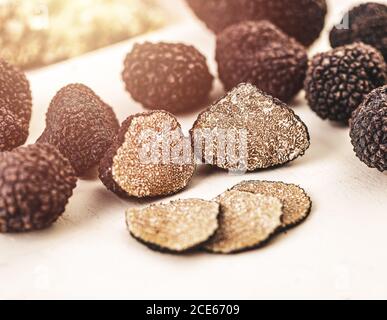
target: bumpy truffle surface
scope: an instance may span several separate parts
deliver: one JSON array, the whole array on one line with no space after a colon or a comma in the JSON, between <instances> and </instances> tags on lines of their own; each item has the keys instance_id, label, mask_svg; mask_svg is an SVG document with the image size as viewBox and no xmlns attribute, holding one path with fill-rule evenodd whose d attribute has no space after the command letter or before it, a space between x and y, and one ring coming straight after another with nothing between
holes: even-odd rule
<instances>
[{"instance_id":1,"label":"bumpy truffle surface","mask_svg":"<svg viewBox=\"0 0 387 320\"><path fill-rule=\"evenodd\" d=\"M164 111L153 111L151 112L138 114L130 117L124 122L113 144L102 160L99 169L100 178L107 188L121 197L135 197L139 198L164 196L176 193L187 186L195 171L191 141L184 137L179 123L173 115Z\"/></svg>"},{"instance_id":2,"label":"bumpy truffle surface","mask_svg":"<svg viewBox=\"0 0 387 320\"><path fill-rule=\"evenodd\" d=\"M327 9L327 5L325 0L300 0L294 1L280 0L186 0L198 17L206 23L208 27L217 33L222 31L229 26L247 20L260 20L267 19L303 44L307 46L313 43L319 36L324 26Z\"/></svg>"},{"instance_id":3,"label":"bumpy truffle surface","mask_svg":"<svg viewBox=\"0 0 387 320\"><path fill-rule=\"evenodd\" d=\"M306 95L310 106L314 112L323 119L327 119L345 124L347 125L353 111L358 107L363 100L372 90L385 84L387 80L387 67L382 56L379 51L370 46L360 43L356 43L346 46L340 47L325 53L318 54L310 61L305 84Z\"/></svg>"},{"instance_id":4,"label":"bumpy truffle surface","mask_svg":"<svg viewBox=\"0 0 387 320\"><path fill-rule=\"evenodd\" d=\"M252 83L265 92L285 102L289 102L302 88L307 68L307 53L305 48L295 40L289 37L268 21L246 21L228 28L218 35L216 53L216 59L218 63L219 76L225 87L228 90L243 82Z\"/></svg>"},{"instance_id":5,"label":"bumpy truffle surface","mask_svg":"<svg viewBox=\"0 0 387 320\"><path fill-rule=\"evenodd\" d=\"M360 106L353 114L350 124L351 129L350 134L355 153L359 159L370 167L375 168L382 172L387 171L387 86L384 86L375 90L367 96L367 97Z\"/></svg>"},{"instance_id":6,"label":"bumpy truffle surface","mask_svg":"<svg viewBox=\"0 0 387 320\"><path fill-rule=\"evenodd\" d=\"M194 108L200 107L201 103L205 102L212 88L213 77L209 72L205 57L196 49L192 46L188 46L183 44L161 43L145 43L143 44L136 44L131 52L126 56L123 78L127 90L135 100L141 103L145 108L153 110L166 110L172 112L184 112L189 111Z\"/></svg>"},{"instance_id":7,"label":"bumpy truffle surface","mask_svg":"<svg viewBox=\"0 0 387 320\"><path fill-rule=\"evenodd\" d=\"M348 23L348 25L333 28L330 34L330 39L332 47L336 47L341 46L355 42L362 42L370 45L379 50L387 61L387 6L383 4L370 2L362 4L350 10L343 19L343 23Z\"/></svg>"},{"instance_id":8,"label":"bumpy truffle surface","mask_svg":"<svg viewBox=\"0 0 387 320\"><path fill-rule=\"evenodd\" d=\"M0 59L0 152L5 151L9 151L23 144L26 140L28 136L29 124L31 118L32 106L32 98L28 80L26 78L23 72L4 61L5 60Z\"/></svg>"},{"instance_id":9,"label":"bumpy truffle surface","mask_svg":"<svg viewBox=\"0 0 387 320\"><path fill-rule=\"evenodd\" d=\"M25 232L37 230L48 227L57 220L64 211L70 197L76 185L76 180L75 173L71 165L55 147L47 144L38 144L25 147L21 147L10 152L0 153L0 232L4 233Z\"/></svg>"},{"instance_id":10,"label":"bumpy truffle surface","mask_svg":"<svg viewBox=\"0 0 387 320\"><path fill-rule=\"evenodd\" d=\"M60 90L52 100L46 116L46 128L38 142L49 143L57 147L64 156L69 159L78 176L84 175L90 169L99 164L101 159L111 145L114 138L119 128L119 123L111 107L102 101L92 90L85 86L80 84L71 84Z\"/></svg>"},{"instance_id":11,"label":"bumpy truffle surface","mask_svg":"<svg viewBox=\"0 0 387 320\"><path fill-rule=\"evenodd\" d=\"M246 170L251 171L285 164L303 155L310 145L308 129L298 116L286 104L264 93L251 84L241 84L203 112L199 116L191 130L191 136L194 143L196 156L202 159L207 163L225 169L241 171Z\"/></svg>"}]
</instances>

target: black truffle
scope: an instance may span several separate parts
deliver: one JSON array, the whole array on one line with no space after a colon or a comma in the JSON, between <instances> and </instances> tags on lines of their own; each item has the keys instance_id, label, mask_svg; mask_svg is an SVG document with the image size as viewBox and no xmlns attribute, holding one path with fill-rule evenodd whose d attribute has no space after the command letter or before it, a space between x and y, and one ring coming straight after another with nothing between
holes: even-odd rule
<instances>
[{"instance_id":1,"label":"black truffle","mask_svg":"<svg viewBox=\"0 0 387 320\"><path fill-rule=\"evenodd\" d=\"M68 160L64 158L58 150L53 146L46 144L38 144L25 147L21 147L10 152L0 153L0 232L5 233L24 232L38 230L48 227L56 221L64 211L69 199L72 195L73 190L76 186L76 180L75 173Z\"/></svg>"},{"instance_id":2,"label":"black truffle","mask_svg":"<svg viewBox=\"0 0 387 320\"><path fill-rule=\"evenodd\" d=\"M123 79L126 85L127 91L131 94L132 98L141 103L145 108L150 109L166 110L172 112L178 112L189 111L200 106L207 98L212 88L213 78L208 69L205 57L197 50L193 46L189 46L182 44L160 43L155 44L151 43L146 43L142 44L136 44L133 49L127 56L125 60L125 67L123 73Z\"/></svg>"},{"instance_id":3,"label":"black truffle","mask_svg":"<svg viewBox=\"0 0 387 320\"><path fill-rule=\"evenodd\" d=\"M84 175L90 169L99 164L100 161L110 146L119 128L119 123L111 107L104 103L92 90L85 86L80 84L73 84L65 87L58 92L51 102L46 118L46 128L38 142L49 143L56 146L63 155L70 161L78 176Z\"/></svg>"},{"instance_id":4,"label":"black truffle","mask_svg":"<svg viewBox=\"0 0 387 320\"><path fill-rule=\"evenodd\" d=\"M231 26L218 35L216 53L216 59L218 63L219 76L228 91L244 81L255 85L263 91L285 102L289 102L302 88L305 77L307 66L307 53L305 48L295 40L289 37L268 21L247 21Z\"/></svg>"},{"instance_id":5,"label":"black truffle","mask_svg":"<svg viewBox=\"0 0 387 320\"><path fill-rule=\"evenodd\" d=\"M387 67L382 56L379 51L370 46L360 43L356 43L346 46L340 47L325 53L318 54L310 61L305 84L306 95L310 106L322 119L327 119L347 124L353 111L358 107L363 100L372 90L385 84L387 79Z\"/></svg>"},{"instance_id":6,"label":"black truffle","mask_svg":"<svg viewBox=\"0 0 387 320\"><path fill-rule=\"evenodd\" d=\"M374 90L370 93L359 107L353 114L350 124L351 129L350 134L355 153L359 159L371 168L375 168L382 172L387 171L387 85Z\"/></svg>"},{"instance_id":7,"label":"black truffle","mask_svg":"<svg viewBox=\"0 0 387 320\"><path fill-rule=\"evenodd\" d=\"M29 83L23 72L1 59L0 60L0 152L5 151L9 151L25 143L28 136L29 124L31 118L32 106L32 98Z\"/></svg>"},{"instance_id":8,"label":"black truffle","mask_svg":"<svg viewBox=\"0 0 387 320\"><path fill-rule=\"evenodd\" d=\"M352 9L344 16L343 21L344 24L338 28L335 25L330 34L330 40L332 47L336 47L360 41L361 42L371 45L379 50L387 61L387 6L379 3L364 3Z\"/></svg>"},{"instance_id":9,"label":"black truffle","mask_svg":"<svg viewBox=\"0 0 387 320\"><path fill-rule=\"evenodd\" d=\"M295 1L281 0L186 0L198 17L206 23L209 28L218 33L233 24L248 20L269 20L280 28L289 35L293 37L306 46L311 45L319 36L324 26L327 12L327 5L325 0L299 0Z\"/></svg>"}]
</instances>

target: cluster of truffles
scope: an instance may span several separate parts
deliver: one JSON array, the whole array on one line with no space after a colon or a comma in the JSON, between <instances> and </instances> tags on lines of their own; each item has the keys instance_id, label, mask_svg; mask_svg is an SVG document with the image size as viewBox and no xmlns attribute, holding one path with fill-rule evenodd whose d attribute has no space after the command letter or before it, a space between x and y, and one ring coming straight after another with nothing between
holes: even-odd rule
<instances>
[{"instance_id":1,"label":"cluster of truffles","mask_svg":"<svg viewBox=\"0 0 387 320\"><path fill-rule=\"evenodd\" d=\"M304 221L310 214L312 203L305 191L296 185L279 182L255 181L245 181L211 201L206 201L197 199L181 200L165 204L158 204L140 209L131 209L127 211L127 226L130 233L133 237L153 250L176 253L185 253L198 248L212 253L230 254L258 248L269 242L275 235L299 224Z\"/></svg>"}]
</instances>

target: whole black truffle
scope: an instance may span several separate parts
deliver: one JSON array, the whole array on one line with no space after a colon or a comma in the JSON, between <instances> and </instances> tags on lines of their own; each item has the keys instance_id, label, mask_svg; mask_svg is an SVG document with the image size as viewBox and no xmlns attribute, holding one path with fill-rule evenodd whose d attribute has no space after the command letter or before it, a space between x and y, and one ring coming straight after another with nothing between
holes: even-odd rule
<instances>
[{"instance_id":1,"label":"whole black truffle","mask_svg":"<svg viewBox=\"0 0 387 320\"><path fill-rule=\"evenodd\" d=\"M60 152L70 161L78 176L84 175L90 169L99 164L101 159L109 148L119 128L119 123L111 107L102 101L92 90L85 86L80 84L73 84L65 87L58 92L51 102L46 118L46 128L38 142L45 143L49 143L57 147Z\"/></svg>"},{"instance_id":2,"label":"whole black truffle","mask_svg":"<svg viewBox=\"0 0 387 320\"><path fill-rule=\"evenodd\" d=\"M9 151L25 143L28 136L29 124L31 118L32 106L32 98L28 80L26 78L23 72L1 59L0 60L0 152L5 151Z\"/></svg>"},{"instance_id":3,"label":"whole black truffle","mask_svg":"<svg viewBox=\"0 0 387 320\"><path fill-rule=\"evenodd\" d=\"M53 146L46 144L37 144L25 147L21 147L10 152L0 153L0 232L4 233L19 232L24 232L42 229L48 227L57 220L64 211L69 199L72 195L73 190L76 186L76 179L75 174L68 160L64 158L58 150Z\"/></svg>"},{"instance_id":4,"label":"whole black truffle","mask_svg":"<svg viewBox=\"0 0 387 320\"><path fill-rule=\"evenodd\" d=\"M371 45L379 50L387 61L387 6L379 3L364 3L350 10L344 17L342 26L333 28L330 34L330 40L332 47L337 47L359 41ZM348 26L344 24L348 22Z\"/></svg>"},{"instance_id":5,"label":"whole black truffle","mask_svg":"<svg viewBox=\"0 0 387 320\"><path fill-rule=\"evenodd\" d=\"M327 5L325 0L299 0L295 1L281 0L186 0L198 17L206 23L209 28L218 33L233 24L248 20L268 20L280 28L289 35L293 37L306 46L311 45L319 36L324 26L327 12Z\"/></svg>"},{"instance_id":6,"label":"whole black truffle","mask_svg":"<svg viewBox=\"0 0 387 320\"><path fill-rule=\"evenodd\" d=\"M363 100L372 90L385 84L387 79L387 67L382 56L379 51L370 46L360 43L355 43L347 46L340 47L325 53L318 54L310 61L307 76L305 83L306 96L310 106L322 119L327 119L347 124L353 112L360 104Z\"/></svg>"},{"instance_id":7,"label":"whole black truffle","mask_svg":"<svg viewBox=\"0 0 387 320\"><path fill-rule=\"evenodd\" d=\"M385 86L374 90L370 93L356 111L354 112L350 122L351 129L350 134L355 153L359 159L370 167L375 168L382 172L387 171L387 86Z\"/></svg>"},{"instance_id":8,"label":"whole black truffle","mask_svg":"<svg viewBox=\"0 0 387 320\"><path fill-rule=\"evenodd\" d=\"M183 44L159 43L146 43L142 44L136 44L133 49L127 56L125 62L125 68L123 72L123 77L126 87L132 98L141 103L145 108L153 110L166 110L172 112L190 111L191 108L196 108L207 99L212 87L213 77L209 72L205 57L196 49L192 46L188 46Z\"/></svg>"},{"instance_id":9,"label":"whole black truffle","mask_svg":"<svg viewBox=\"0 0 387 320\"><path fill-rule=\"evenodd\" d=\"M219 76L226 89L229 90L241 83L245 82L253 84L263 91L285 102L289 102L302 88L305 77L307 66L307 53L305 48L295 40L289 37L268 21L247 21L231 26L218 35L216 53L216 59L218 63Z\"/></svg>"}]
</instances>

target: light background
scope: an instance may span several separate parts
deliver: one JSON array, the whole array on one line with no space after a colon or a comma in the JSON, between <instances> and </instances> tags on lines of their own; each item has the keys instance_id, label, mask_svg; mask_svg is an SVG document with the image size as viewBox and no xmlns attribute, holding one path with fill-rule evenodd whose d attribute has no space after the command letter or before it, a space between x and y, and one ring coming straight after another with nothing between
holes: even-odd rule
<instances>
[{"instance_id":1,"label":"light background","mask_svg":"<svg viewBox=\"0 0 387 320\"><path fill-rule=\"evenodd\" d=\"M187 190L166 200L194 197L210 199L242 180L249 179L277 180L299 184L308 191L314 202L312 215L305 224L276 239L268 246L260 250L233 256L217 256L203 253L189 256L164 255L150 250L133 240L125 230L124 209L147 204L146 201L123 201L108 192L97 179L81 180L62 219L53 227L45 231L21 235L0 235L0 298L35 298L180 299L206 299L334 298L341 299L368 298L387 298L387 252L386 248L387 240L387 180L386 175L368 168L357 160L352 150L347 129L322 121L309 110L302 94L296 100L294 109L308 125L311 133L312 145L306 156L282 168L253 173L243 177L233 176L214 170L200 169ZM69 83L80 82L89 86L114 108L121 121L131 114L142 111L141 107L129 98L120 77L124 57L135 41L181 41L195 45L207 56L212 72L216 72L213 35L192 17L179 0L165 1L176 24L158 32L88 54L79 58L28 73L34 97L34 111L29 142L33 143L43 130L46 110L51 99L60 88ZM327 29L310 53L328 50L327 32L347 8L356 1L330 1L330 15L327 21ZM193 114L179 118L187 131L197 115ZM213 99L223 93L218 82L213 93Z\"/></svg>"}]
</instances>

